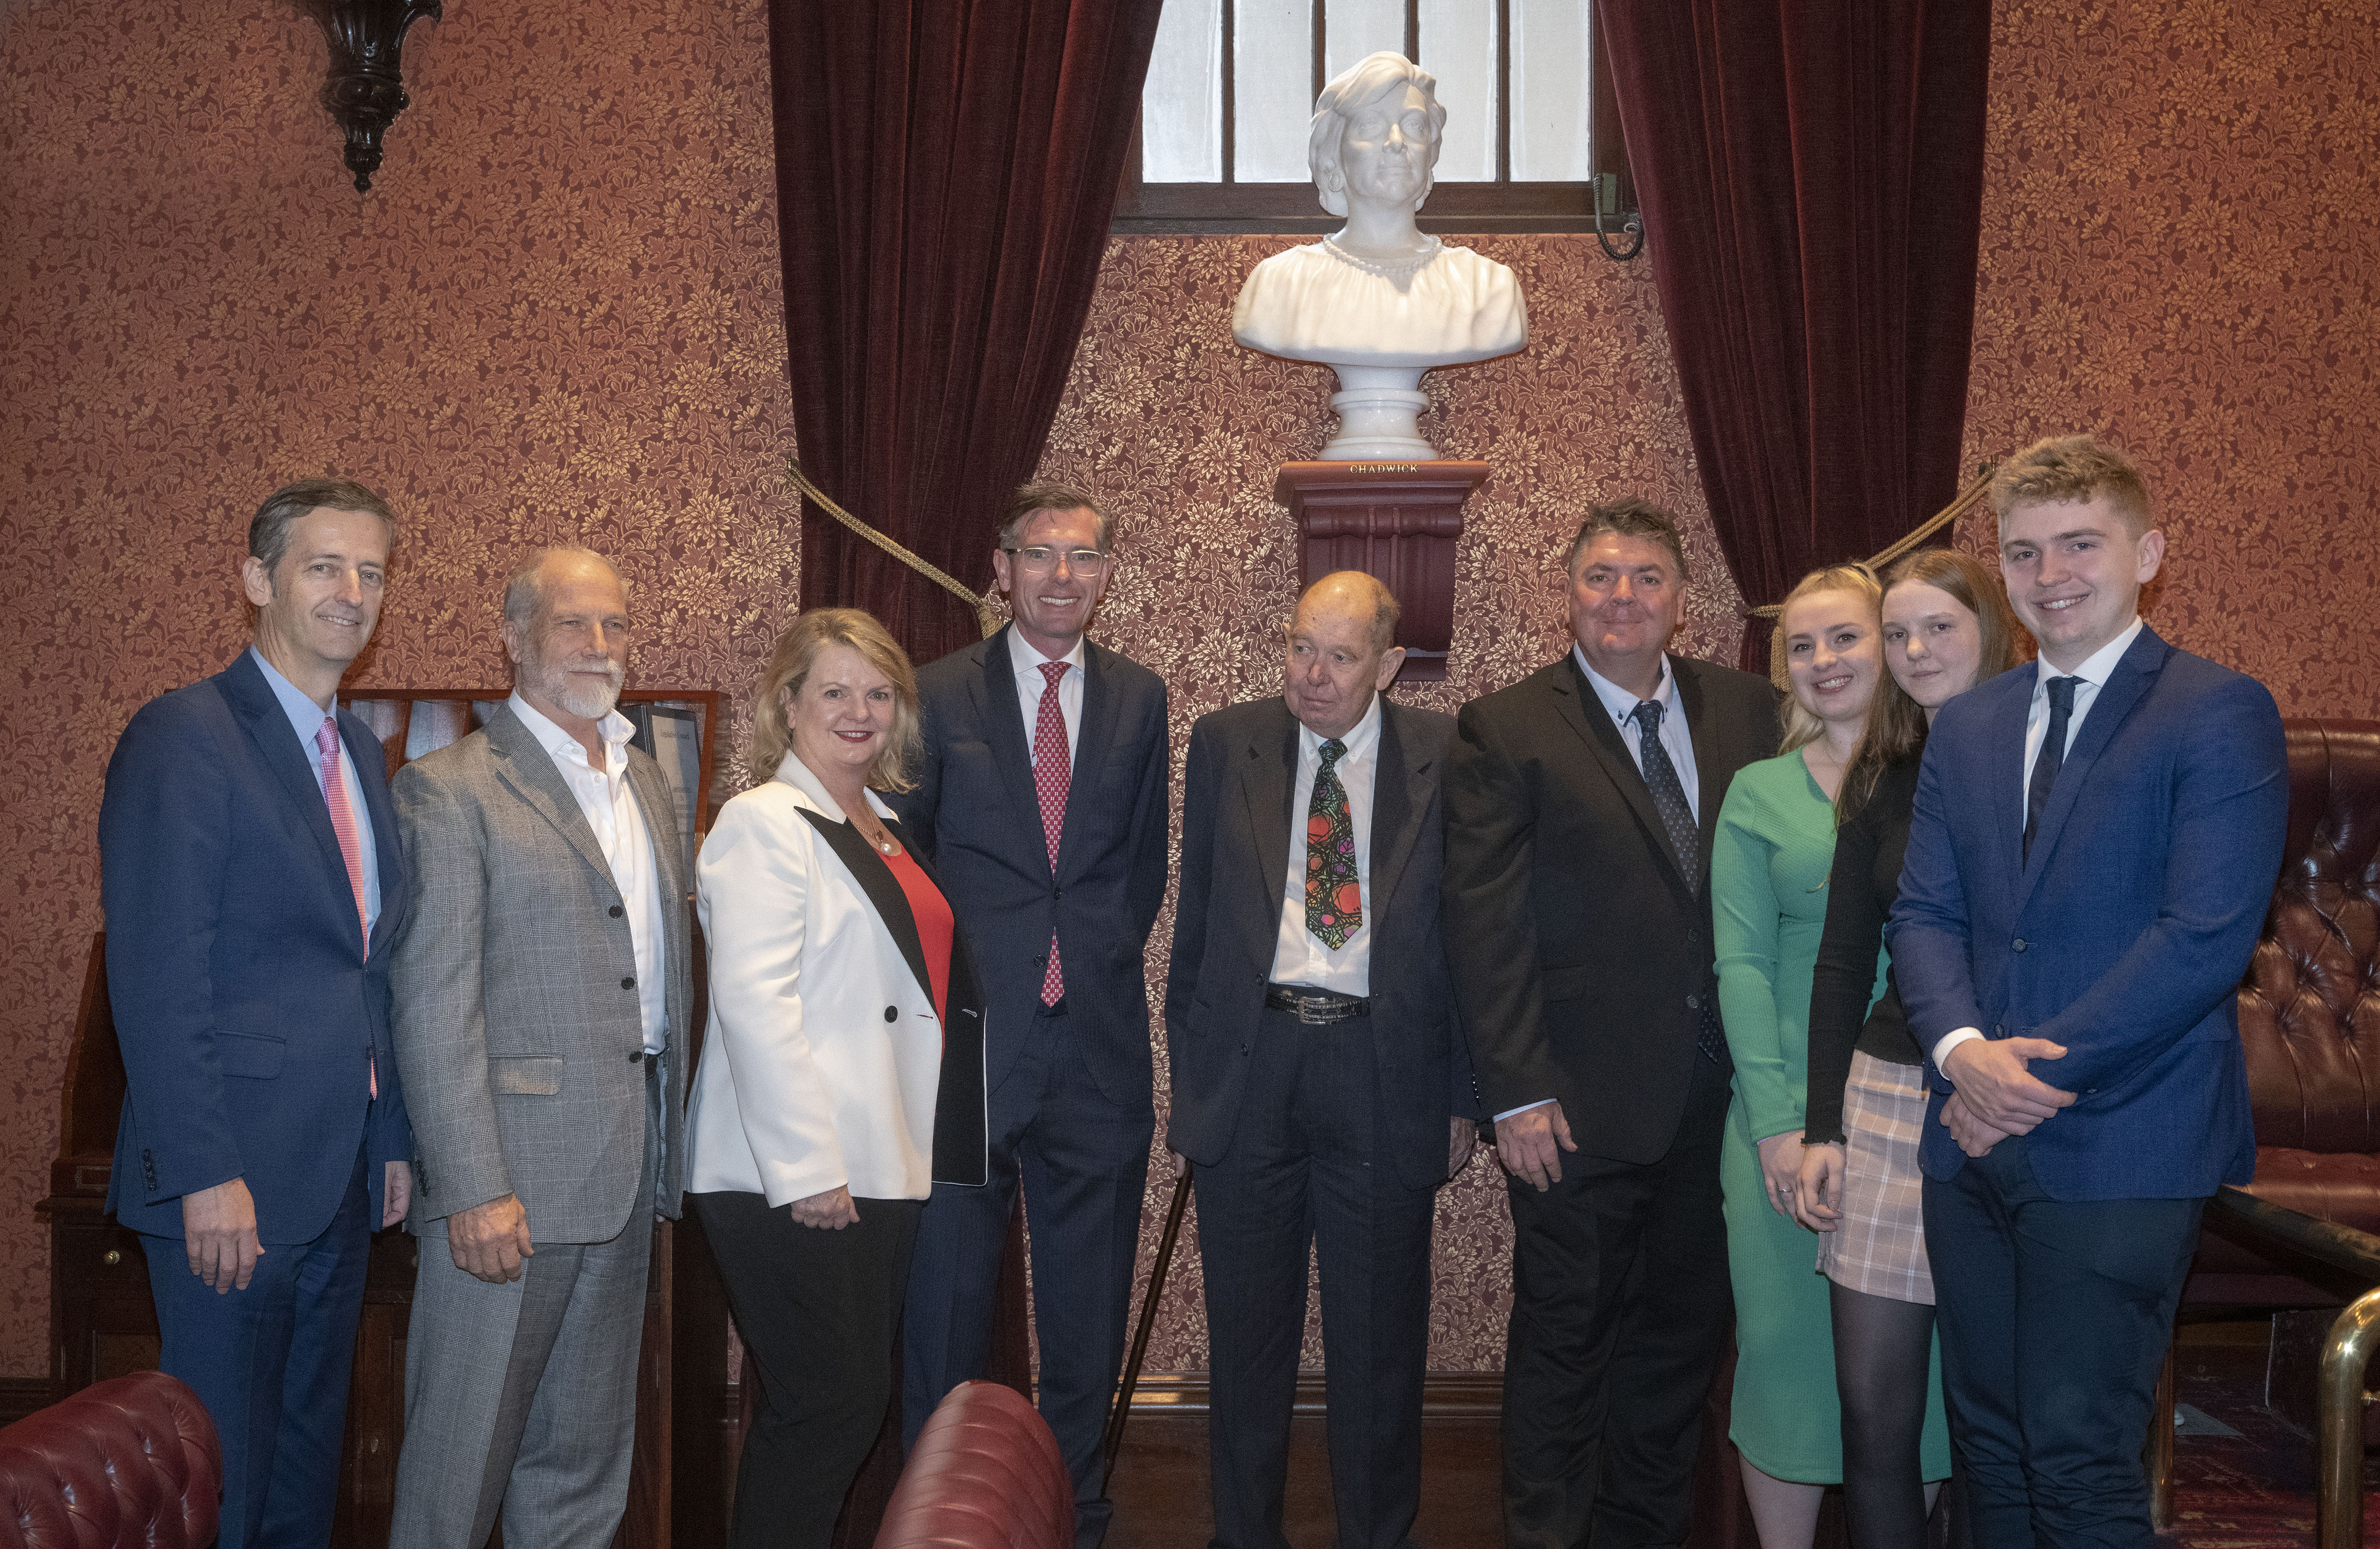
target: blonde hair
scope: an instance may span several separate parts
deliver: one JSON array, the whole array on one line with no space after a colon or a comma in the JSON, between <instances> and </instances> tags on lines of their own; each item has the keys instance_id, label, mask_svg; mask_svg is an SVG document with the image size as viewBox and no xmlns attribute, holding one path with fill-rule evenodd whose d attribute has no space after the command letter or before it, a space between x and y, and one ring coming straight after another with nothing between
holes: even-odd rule
<instances>
[{"instance_id":1,"label":"blonde hair","mask_svg":"<svg viewBox=\"0 0 2380 1549\"><path fill-rule=\"evenodd\" d=\"M1825 724L1792 696L1786 655L1786 614L1796 601L1806 597L1835 592L1848 592L1863 597L1870 621L1878 621L1883 589L1865 563L1848 563L1819 568L1805 575L1784 598L1772 634L1770 662L1772 683L1785 695L1779 708L1782 730L1779 756L1795 752L1822 734Z\"/></svg>"},{"instance_id":2,"label":"blonde hair","mask_svg":"<svg viewBox=\"0 0 2380 1549\"><path fill-rule=\"evenodd\" d=\"M1921 549L1892 563L1883 577L1883 593L1907 582L1935 587L1947 594L1977 617L1980 635L1976 684L2018 666L2025 639L1997 575L1985 564L1961 551L1947 549ZM1886 768L1923 748L1928 728L1925 711L1887 668L1872 697L1863 734L1838 791L1837 824L1847 821L1866 805Z\"/></svg>"},{"instance_id":3,"label":"blonde hair","mask_svg":"<svg viewBox=\"0 0 2380 1549\"><path fill-rule=\"evenodd\" d=\"M866 784L880 791L905 792L914 787L906 773L923 750L921 718L914 672L904 651L880 622L861 609L820 609L800 614L779 638L756 689L753 705L753 728L748 770L756 782L773 779L793 748L784 699L799 693L822 649L837 644L852 648L888 679L896 695L893 724L883 747L867 772Z\"/></svg>"},{"instance_id":4,"label":"blonde hair","mask_svg":"<svg viewBox=\"0 0 2380 1549\"><path fill-rule=\"evenodd\" d=\"M2151 501L2144 480L2138 468L2119 453L2087 435L2070 435L2041 439L1999 466L1990 488L1989 501L2003 529L2010 513L2019 506L2082 502L2104 497L2135 540L2153 526Z\"/></svg>"}]
</instances>

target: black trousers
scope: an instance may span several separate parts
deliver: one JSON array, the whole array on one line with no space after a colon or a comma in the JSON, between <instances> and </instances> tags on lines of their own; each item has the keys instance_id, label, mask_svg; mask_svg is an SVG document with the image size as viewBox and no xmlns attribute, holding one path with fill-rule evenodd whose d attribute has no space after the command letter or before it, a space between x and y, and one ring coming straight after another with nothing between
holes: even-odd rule
<instances>
[{"instance_id":1,"label":"black trousers","mask_svg":"<svg viewBox=\"0 0 2380 1549\"><path fill-rule=\"evenodd\" d=\"M1514 1234L1514 1302L1509 1326L1502 1417L1504 1535L1512 1549L1577 1549L1592 1537L1596 1549L1629 1549L1682 1543L1688 1528L1703 1406L1732 1304L1718 1165L1730 1085L1724 1069L1698 1056L1686 1107L1668 1154L1645 1166L1591 1156L1592 1136L1560 1158L1562 1176L1548 1192L1507 1176Z\"/></svg>"},{"instance_id":2,"label":"black trousers","mask_svg":"<svg viewBox=\"0 0 2380 1549\"><path fill-rule=\"evenodd\" d=\"M892 1353L922 1201L856 1199L858 1223L837 1230L803 1227L755 1192L688 1193L717 1259L737 1329L759 1374L761 1401L744 1446L728 1541L731 1549L827 1546L845 1495L883 1422L892 1394Z\"/></svg>"},{"instance_id":3,"label":"black trousers","mask_svg":"<svg viewBox=\"0 0 2380 1549\"><path fill-rule=\"evenodd\" d=\"M1370 1019L1306 1026L1287 1011L1265 1010L1257 1025L1245 1099L1226 1156L1196 1171L1196 1194L1211 1349L1210 1459L1217 1549L1287 1549L1281 1524L1289 1434L1306 1313L1308 1243L1318 1260L1328 1410L1328 1443L1339 1549L1401 1549L1408 1544L1419 1501L1422 1387L1427 1344L1434 1188L1407 1188L1379 1152L1380 1119L1374 1026Z\"/></svg>"},{"instance_id":4,"label":"black trousers","mask_svg":"<svg viewBox=\"0 0 2380 1549\"><path fill-rule=\"evenodd\" d=\"M2022 1137L2009 1137L1944 1183L1928 1177L1924 1185L1925 1231L1937 1289L1945 1393L1977 1549L2056 1549L2082 1545L2147 1549L2154 1540L2141 1453L2176 1309L2195 1245L2202 1199L2057 1201L2041 1190Z\"/></svg>"}]
</instances>

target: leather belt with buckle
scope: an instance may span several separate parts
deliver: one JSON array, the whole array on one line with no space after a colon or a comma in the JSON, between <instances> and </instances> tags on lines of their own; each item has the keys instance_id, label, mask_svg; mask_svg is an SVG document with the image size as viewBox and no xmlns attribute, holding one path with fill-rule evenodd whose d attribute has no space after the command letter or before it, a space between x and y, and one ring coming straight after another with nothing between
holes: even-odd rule
<instances>
[{"instance_id":1,"label":"leather belt with buckle","mask_svg":"<svg viewBox=\"0 0 2380 1549\"><path fill-rule=\"evenodd\" d=\"M1368 999L1329 992L1299 991L1277 986L1268 986L1264 1002L1266 1008L1293 1013L1300 1023L1309 1024L1330 1024L1369 1014Z\"/></svg>"}]
</instances>

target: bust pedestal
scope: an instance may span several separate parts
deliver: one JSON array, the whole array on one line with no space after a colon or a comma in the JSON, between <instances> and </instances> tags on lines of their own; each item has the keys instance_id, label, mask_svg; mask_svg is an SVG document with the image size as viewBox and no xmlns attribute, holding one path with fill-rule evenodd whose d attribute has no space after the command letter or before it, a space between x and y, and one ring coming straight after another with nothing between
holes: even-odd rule
<instances>
[{"instance_id":1,"label":"bust pedestal","mask_svg":"<svg viewBox=\"0 0 2380 1549\"><path fill-rule=\"evenodd\" d=\"M1491 471L1486 462L1425 460L1395 462L1315 461L1282 464L1273 492L1298 526L1300 589L1325 575L1344 569L1366 572L1389 586L1403 612L1398 639L1408 650L1398 682L1443 681L1451 634L1456 542L1463 529L1462 507Z\"/></svg>"}]
</instances>

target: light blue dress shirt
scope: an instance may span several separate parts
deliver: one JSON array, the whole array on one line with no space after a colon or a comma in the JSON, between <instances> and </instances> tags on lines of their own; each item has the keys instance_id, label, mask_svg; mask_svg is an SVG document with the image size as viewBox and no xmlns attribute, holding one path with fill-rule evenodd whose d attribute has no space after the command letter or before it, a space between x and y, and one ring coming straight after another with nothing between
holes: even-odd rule
<instances>
[{"instance_id":1,"label":"light blue dress shirt","mask_svg":"<svg viewBox=\"0 0 2380 1549\"><path fill-rule=\"evenodd\" d=\"M1700 823L1698 773L1691 734L1672 670L1665 653L1661 661L1660 681L1653 699L1663 706L1659 737L1682 784L1689 808L1696 822ZM1572 656L1606 710L1613 719L1621 738L1642 773L1641 723L1633 719L1638 701L1634 696L1599 674L1588 664L1582 649L1573 644Z\"/></svg>"},{"instance_id":2,"label":"light blue dress shirt","mask_svg":"<svg viewBox=\"0 0 2380 1549\"><path fill-rule=\"evenodd\" d=\"M327 714L334 719L336 701L329 713L284 676L252 647L249 653L285 713L328 805L317 734ZM343 782L361 853L366 917L364 930L367 940L381 911L382 901L373 829L367 803L361 797L356 766L342 735L337 742Z\"/></svg>"}]
</instances>

